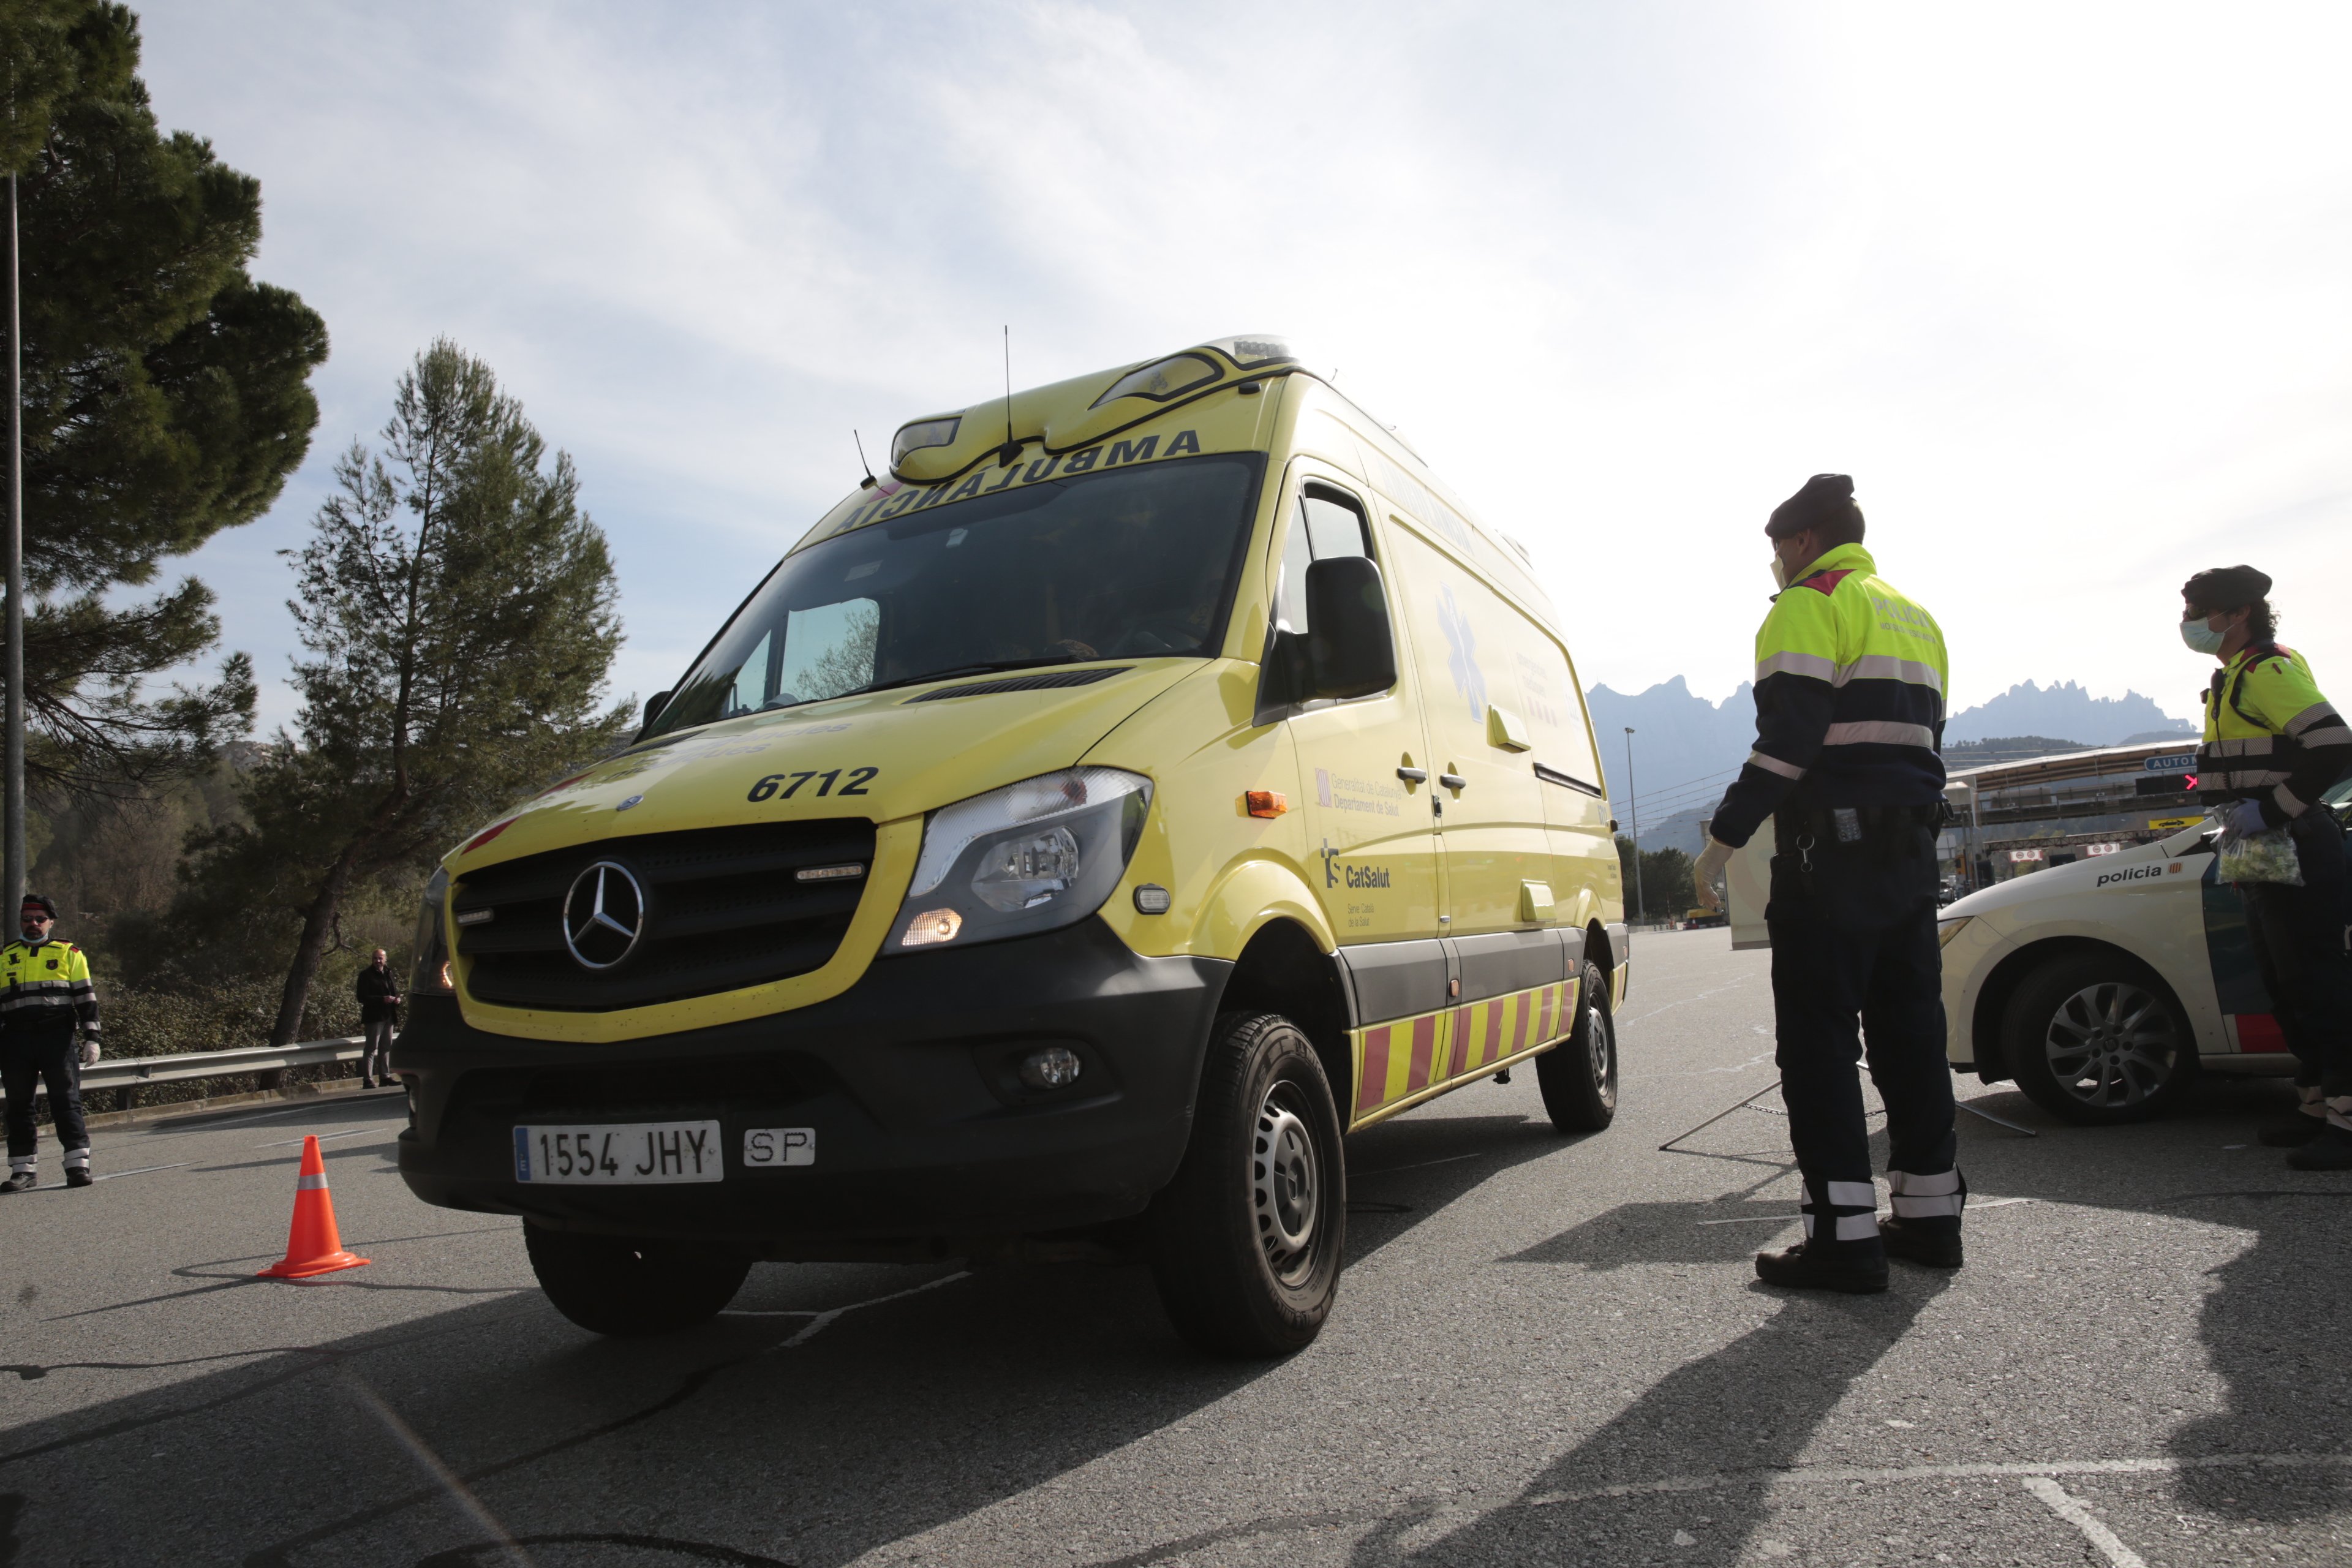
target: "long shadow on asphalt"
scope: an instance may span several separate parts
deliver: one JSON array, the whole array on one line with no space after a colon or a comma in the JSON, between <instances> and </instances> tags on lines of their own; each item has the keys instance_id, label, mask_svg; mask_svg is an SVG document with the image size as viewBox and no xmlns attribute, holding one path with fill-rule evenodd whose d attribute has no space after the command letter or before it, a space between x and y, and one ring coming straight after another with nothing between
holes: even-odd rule
<instances>
[{"instance_id":1,"label":"long shadow on asphalt","mask_svg":"<svg viewBox=\"0 0 2352 1568\"><path fill-rule=\"evenodd\" d=\"M1908 1331L1918 1314L1952 1281L1947 1274L1902 1268L1885 1295L1857 1297L1774 1292L1784 1303L1769 1321L1708 1355L1678 1367L1528 1484L1517 1504L1482 1513L1465 1526L1408 1551L1398 1539L1423 1521L1411 1512L1387 1520L1360 1541L1352 1561L1361 1568L1404 1563L1507 1563L1562 1560L1649 1561L1677 1523L1696 1511L1686 1498L1639 1489L1612 1497L1608 1490L1671 1478L1792 1465L1850 1390ZM1694 1224L1716 1205L1699 1203L1626 1205L1519 1257L1521 1261L1580 1262L1598 1268L1659 1260L1659 1239L1708 1234ZM1708 1543L1717 1550L1745 1541L1765 1516L1766 1493L1759 1487L1712 1491L1705 1500ZM1716 1261L1722 1243L1670 1249L1689 1261Z\"/></svg>"},{"instance_id":2,"label":"long shadow on asphalt","mask_svg":"<svg viewBox=\"0 0 2352 1568\"><path fill-rule=\"evenodd\" d=\"M2352 1336L2340 1259L2352 1243L2352 1175L2294 1173L2273 1150L2232 1169L2230 1180L2200 1183L2184 1172L2210 1166L2215 1149L2247 1149L2252 1124L2291 1103L2273 1086L2224 1080L2207 1086L2195 1105L2161 1122L2095 1130L2057 1123L2017 1094L1987 1097L1986 1108L2040 1134L2030 1140L1963 1118L1962 1163L1978 1189L2133 1215L2204 1221L2252 1232L2252 1241L2215 1270L2200 1319L2202 1345L2225 1386L2226 1410L2186 1423L2166 1443L2173 1457L2342 1453L2352 1442L2352 1383L2341 1351ZM1896 1264L1887 1295L1858 1298L1771 1292L1785 1303L1768 1323L1672 1373L1528 1484L1516 1501L1412 1549L1402 1541L1431 1518L1428 1507L1396 1514L1363 1538L1353 1560L1363 1568L1406 1563L1498 1563L1551 1560L1645 1561L1697 1509L1685 1498L1644 1485L1668 1478L1767 1471L1794 1465L1854 1384L1893 1349L1953 1277ZM1742 1186L1713 1202L1636 1202L1618 1205L1506 1260L1607 1270L1640 1264L1725 1264L1785 1239L1767 1225L1740 1223L1776 1209L1786 1223L1792 1197L1770 1204L1749 1199L1774 1156L1760 1123L1717 1155ZM2288 1486L2242 1468L2191 1466L2173 1478L2182 1501L2229 1517L2274 1525L2352 1507L2342 1469L2295 1470ZM1741 1561L1767 1510L1761 1486L1706 1488L1706 1536L1692 1563ZM1874 1163L1885 1165L1884 1133L1874 1139Z\"/></svg>"},{"instance_id":3,"label":"long shadow on asphalt","mask_svg":"<svg viewBox=\"0 0 2352 1568\"><path fill-rule=\"evenodd\" d=\"M22 1560L219 1561L294 1565L328 1561L450 1564L499 1559L503 1531L545 1564L590 1560L836 1563L1017 1495L1198 1412L1272 1370L1200 1357L1169 1331L1140 1268L1004 1268L971 1274L874 1266L767 1266L756 1271L732 1312L701 1331L646 1342L597 1340L561 1321L533 1290L311 1346L257 1347L253 1362L26 1426L0 1438L0 1519L11 1510ZM1505 1168L1570 1146L1546 1125L1515 1115L1402 1120L1349 1140L1366 1212L1351 1216L1350 1256L1368 1257ZM119 1364L26 1368L21 1377L142 1376ZM388 1274L399 1251L353 1236ZM202 1279L249 1273L252 1260L223 1260Z\"/></svg>"}]
</instances>

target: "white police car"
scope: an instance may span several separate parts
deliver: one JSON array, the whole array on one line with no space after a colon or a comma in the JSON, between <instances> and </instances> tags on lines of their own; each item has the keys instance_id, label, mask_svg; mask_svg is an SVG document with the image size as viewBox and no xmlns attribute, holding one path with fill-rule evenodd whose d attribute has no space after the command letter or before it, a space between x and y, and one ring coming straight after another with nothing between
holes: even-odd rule
<instances>
[{"instance_id":1,"label":"white police car","mask_svg":"<svg viewBox=\"0 0 2352 1568\"><path fill-rule=\"evenodd\" d=\"M2009 1079L2050 1111L2074 1122L2095 1124L2141 1120L2179 1100L2200 1072L2287 1074L2294 1068L2254 962L2242 905L2235 888L2218 879L2210 821L2151 844L2025 876L1960 899L1938 913L1950 1060L1989 1082ZM2340 785L2326 797L2332 806L2352 795L2352 786Z\"/></svg>"}]
</instances>

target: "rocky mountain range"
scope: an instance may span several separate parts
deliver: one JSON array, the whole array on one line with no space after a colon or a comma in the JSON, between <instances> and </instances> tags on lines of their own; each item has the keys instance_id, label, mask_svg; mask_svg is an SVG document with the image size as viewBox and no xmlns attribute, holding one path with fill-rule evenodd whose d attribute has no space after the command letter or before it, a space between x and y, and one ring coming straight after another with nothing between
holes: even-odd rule
<instances>
[{"instance_id":1,"label":"rocky mountain range","mask_svg":"<svg viewBox=\"0 0 2352 1568\"><path fill-rule=\"evenodd\" d=\"M1705 823L1750 748L1754 735L1751 688L1744 682L1719 704L1698 697L1679 676L1633 695L1598 685L1586 694L1621 829L1630 828L1638 806L1644 849L1673 846L1695 853L1703 842ZM1945 730L1951 766L2196 733L2194 726L2164 712L2154 700L2133 690L2119 698L2098 698L2071 680L2044 687L2029 680L1951 716ZM1629 783L1626 728L1633 729Z\"/></svg>"}]
</instances>

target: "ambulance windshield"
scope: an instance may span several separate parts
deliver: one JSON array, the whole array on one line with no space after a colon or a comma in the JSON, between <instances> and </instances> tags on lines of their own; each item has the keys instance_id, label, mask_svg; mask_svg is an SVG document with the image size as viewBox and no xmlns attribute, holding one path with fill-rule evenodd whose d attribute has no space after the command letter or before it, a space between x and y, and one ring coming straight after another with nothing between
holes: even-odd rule
<instances>
[{"instance_id":1,"label":"ambulance windshield","mask_svg":"<svg viewBox=\"0 0 2352 1568\"><path fill-rule=\"evenodd\" d=\"M947 677L1083 661L1210 656L1217 648L1244 551L1262 455L1194 457L1034 484L929 509L844 533L788 556L714 642L647 730L650 735L866 690Z\"/></svg>"}]
</instances>

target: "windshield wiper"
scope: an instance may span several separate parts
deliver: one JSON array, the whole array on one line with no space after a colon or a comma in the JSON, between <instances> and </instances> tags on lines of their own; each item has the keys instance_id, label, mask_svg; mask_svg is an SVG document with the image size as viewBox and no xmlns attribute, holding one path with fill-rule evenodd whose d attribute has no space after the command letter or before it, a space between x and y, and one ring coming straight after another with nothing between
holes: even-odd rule
<instances>
[{"instance_id":1,"label":"windshield wiper","mask_svg":"<svg viewBox=\"0 0 2352 1568\"><path fill-rule=\"evenodd\" d=\"M977 674L992 673L1073 662L1087 662L1096 657L1066 652L1043 657L971 663L872 683L838 694L844 696L862 694Z\"/></svg>"}]
</instances>

